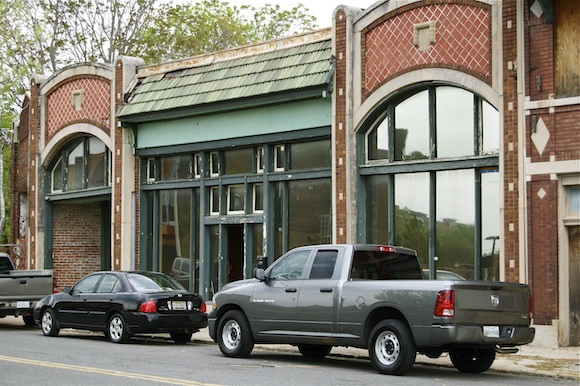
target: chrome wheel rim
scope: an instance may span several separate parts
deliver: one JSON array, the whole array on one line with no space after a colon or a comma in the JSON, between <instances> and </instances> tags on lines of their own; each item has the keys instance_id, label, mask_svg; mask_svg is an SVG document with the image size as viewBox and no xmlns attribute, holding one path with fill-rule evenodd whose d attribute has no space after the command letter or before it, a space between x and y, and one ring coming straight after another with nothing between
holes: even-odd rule
<instances>
[{"instance_id":1,"label":"chrome wheel rim","mask_svg":"<svg viewBox=\"0 0 580 386\"><path fill-rule=\"evenodd\" d=\"M400 346L400 342L398 338L393 332L389 331L384 331L380 333L375 342L375 350L376 356L380 363L387 365L392 365L396 361L400 354L401 347Z\"/></svg>"},{"instance_id":2,"label":"chrome wheel rim","mask_svg":"<svg viewBox=\"0 0 580 386\"><path fill-rule=\"evenodd\" d=\"M123 334L123 328L124 330L123 322L120 317L115 316L117 317L112 318L109 324L109 334L111 338L115 341L119 341L121 338Z\"/></svg>"},{"instance_id":3,"label":"chrome wheel rim","mask_svg":"<svg viewBox=\"0 0 580 386\"><path fill-rule=\"evenodd\" d=\"M226 322L222 331L222 340L224 347L230 350L235 350L239 346L241 339L242 335L241 334L241 330L240 326L236 320L230 320Z\"/></svg>"},{"instance_id":4,"label":"chrome wheel rim","mask_svg":"<svg viewBox=\"0 0 580 386\"><path fill-rule=\"evenodd\" d=\"M51 314L48 311L43 313L41 322L42 330L44 334L49 334L52 329L53 323L53 319Z\"/></svg>"}]
</instances>

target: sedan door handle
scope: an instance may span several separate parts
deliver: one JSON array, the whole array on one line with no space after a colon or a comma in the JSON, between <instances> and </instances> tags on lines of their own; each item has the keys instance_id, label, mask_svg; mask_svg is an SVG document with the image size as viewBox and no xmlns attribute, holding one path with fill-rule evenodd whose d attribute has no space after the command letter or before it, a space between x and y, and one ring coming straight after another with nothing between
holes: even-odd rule
<instances>
[{"instance_id":1,"label":"sedan door handle","mask_svg":"<svg viewBox=\"0 0 580 386\"><path fill-rule=\"evenodd\" d=\"M295 288L287 288L286 287L285 292L293 293L297 292L297 289Z\"/></svg>"},{"instance_id":2,"label":"sedan door handle","mask_svg":"<svg viewBox=\"0 0 580 386\"><path fill-rule=\"evenodd\" d=\"M333 291L333 289L331 288L322 288L321 287L320 292L325 293L329 293Z\"/></svg>"}]
</instances>

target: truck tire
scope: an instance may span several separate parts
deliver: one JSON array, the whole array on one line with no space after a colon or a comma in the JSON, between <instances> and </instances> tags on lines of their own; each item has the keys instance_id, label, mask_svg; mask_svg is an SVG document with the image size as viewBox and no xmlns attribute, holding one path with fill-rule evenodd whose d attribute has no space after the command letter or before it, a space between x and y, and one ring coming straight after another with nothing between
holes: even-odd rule
<instances>
[{"instance_id":1,"label":"truck tire","mask_svg":"<svg viewBox=\"0 0 580 386\"><path fill-rule=\"evenodd\" d=\"M23 320L26 326L31 327L35 326L35 324L33 316L34 315L28 314L24 315L23 316Z\"/></svg>"},{"instance_id":2,"label":"truck tire","mask_svg":"<svg viewBox=\"0 0 580 386\"><path fill-rule=\"evenodd\" d=\"M235 310L231 310L226 312L219 322L217 334L218 345L223 355L229 357L248 357L254 346L254 340L247 320L245 316L241 311Z\"/></svg>"},{"instance_id":3,"label":"truck tire","mask_svg":"<svg viewBox=\"0 0 580 386\"><path fill-rule=\"evenodd\" d=\"M393 319L381 321L372 330L369 337L368 347L370 359L373 366L379 373L393 375L402 375L411 369L415 363L416 353L416 346L410 330L406 324L402 321Z\"/></svg>"},{"instance_id":4,"label":"truck tire","mask_svg":"<svg viewBox=\"0 0 580 386\"><path fill-rule=\"evenodd\" d=\"M47 308L42 312L41 317L41 330L45 336L58 336L60 329L59 324L54 312L51 308Z\"/></svg>"},{"instance_id":5,"label":"truck tire","mask_svg":"<svg viewBox=\"0 0 580 386\"><path fill-rule=\"evenodd\" d=\"M449 353L451 361L457 370L466 373L480 373L489 369L494 362L496 354L494 348L476 349L462 348L464 349L452 349Z\"/></svg>"},{"instance_id":6,"label":"truck tire","mask_svg":"<svg viewBox=\"0 0 580 386\"><path fill-rule=\"evenodd\" d=\"M301 354L306 358L323 358L327 356L330 352L333 346L323 345L301 344L297 346Z\"/></svg>"},{"instance_id":7,"label":"truck tire","mask_svg":"<svg viewBox=\"0 0 580 386\"><path fill-rule=\"evenodd\" d=\"M106 334L110 341L114 343L124 343L129 341L130 337L125 320L120 314L117 313L112 315L108 322L107 327Z\"/></svg>"}]
</instances>

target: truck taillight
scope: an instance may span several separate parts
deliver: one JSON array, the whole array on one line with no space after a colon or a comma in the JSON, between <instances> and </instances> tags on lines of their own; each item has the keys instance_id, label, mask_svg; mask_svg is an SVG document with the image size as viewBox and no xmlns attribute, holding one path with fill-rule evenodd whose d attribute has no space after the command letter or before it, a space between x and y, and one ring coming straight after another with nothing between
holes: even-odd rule
<instances>
[{"instance_id":1,"label":"truck taillight","mask_svg":"<svg viewBox=\"0 0 580 386\"><path fill-rule=\"evenodd\" d=\"M390 246L378 246L378 248L377 248L379 252L395 253L395 248Z\"/></svg>"},{"instance_id":2,"label":"truck taillight","mask_svg":"<svg viewBox=\"0 0 580 386\"><path fill-rule=\"evenodd\" d=\"M153 313L157 312L157 309L156 304L154 300L150 300L140 304L138 308L138 312L149 313Z\"/></svg>"},{"instance_id":3,"label":"truck taillight","mask_svg":"<svg viewBox=\"0 0 580 386\"><path fill-rule=\"evenodd\" d=\"M439 292L437 296L437 300L434 313L434 316L447 317L454 317L454 290L445 290Z\"/></svg>"}]
</instances>

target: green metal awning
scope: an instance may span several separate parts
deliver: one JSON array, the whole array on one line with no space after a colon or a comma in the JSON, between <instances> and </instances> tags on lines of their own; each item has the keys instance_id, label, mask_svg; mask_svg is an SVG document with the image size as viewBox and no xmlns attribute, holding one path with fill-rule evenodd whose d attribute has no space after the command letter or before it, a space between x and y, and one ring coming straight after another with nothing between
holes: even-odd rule
<instances>
[{"instance_id":1,"label":"green metal awning","mask_svg":"<svg viewBox=\"0 0 580 386\"><path fill-rule=\"evenodd\" d=\"M316 39L308 39L309 35L303 35L279 41L274 41L215 54L210 54L156 66L145 67L138 70L136 86L128 94L124 105L119 108L117 115L122 121L133 122L155 120L161 117L193 115L195 111L199 113L244 107L249 105L248 99L257 104L272 103L283 100L285 94L290 99L299 97L303 98L311 91L310 96L331 88L334 67L332 59L332 46L330 30L326 29L312 35ZM288 44L288 39L295 39ZM274 44L281 41L285 44Z\"/></svg>"}]
</instances>

